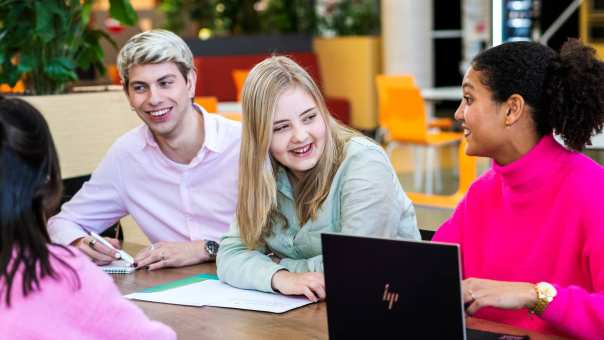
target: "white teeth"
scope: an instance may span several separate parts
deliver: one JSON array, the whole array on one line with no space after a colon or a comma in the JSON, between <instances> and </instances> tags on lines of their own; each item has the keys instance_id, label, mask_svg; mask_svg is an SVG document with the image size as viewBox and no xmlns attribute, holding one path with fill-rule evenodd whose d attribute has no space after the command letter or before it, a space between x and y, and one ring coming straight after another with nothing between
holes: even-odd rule
<instances>
[{"instance_id":1,"label":"white teeth","mask_svg":"<svg viewBox=\"0 0 604 340\"><path fill-rule=\"evenodd\" d=\"M467 136L471 134L469 133L471 133L469 129L464 128L463 132L464 136Z\"/></svg>"},{"instance_id":2,"label":"white teeth","mask_svg":"<svg viewBox=\"0 0 604 340\"><path fill-rule=\"evenodd\" d=\"M150 115L155 117L164 115L165 114L171 109L168 108L157 111L154 111L150 112Z\"/></svg>"},{"instance_id":3,"label":"white teeth","mask_svg":"<svg viewBox=\"0 0 604 340\"><path fill-rule=\"evenodd\" d=\"M308 145L302 148L298 149L290 150L293 152L297 154L303 154L309 151L311 147L311 144L308 144Z\"/></svg>"}]
</instances>

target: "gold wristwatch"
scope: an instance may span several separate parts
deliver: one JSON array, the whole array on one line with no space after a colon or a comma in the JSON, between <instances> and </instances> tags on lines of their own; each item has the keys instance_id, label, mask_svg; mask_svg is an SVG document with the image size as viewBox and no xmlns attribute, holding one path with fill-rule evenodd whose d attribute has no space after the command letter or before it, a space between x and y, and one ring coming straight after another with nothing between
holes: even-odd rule
<instances>
[{"instance_id":1,"label":"gold wristwatch","mask_svg":"<svg viewBox=\"0 0 604 340\"><path fill-rule=\"evenodd\" d=\"M543 313L549 304L554 299L557 294L557 291L554 286L549 283L545 282L540 282L535 285L535 289L537 296L537 300L536 298L535 304L531 310L534 314L540 315Z\"/></svg>"}]
</instances>

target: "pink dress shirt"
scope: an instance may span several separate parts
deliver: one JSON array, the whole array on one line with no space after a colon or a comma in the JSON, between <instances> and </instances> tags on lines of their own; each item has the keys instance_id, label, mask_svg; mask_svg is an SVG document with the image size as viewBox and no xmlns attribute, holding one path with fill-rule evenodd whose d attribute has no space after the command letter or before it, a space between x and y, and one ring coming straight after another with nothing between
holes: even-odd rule
<instances>
[{"instance_id":1,"label":"pink dress shirt","mask_svg":"<svg viewBox=\"0 0 604 340\"><path fill-rule=\"evenodd\" d=\"M85 229L100 233L124 216L130 214L151 242L164 241L219 240L227 230L234 216L236 204L241 123L203 112L205 137L204 144L190 164L179 164L170 160L163 154L148 127L141 125L122 136L114 143L89 180L69 202L63 205L61 212L48 221L48 231L54 243L69 244L76 239L87 235Z\"/></svg>"},{"instance_id":2,"label":"pink dress shirt","mask_svg":"<svg viewBox=\"0 0 604 340\"><path fill-rule=\"evenodd\" d=\"M50 245L48 250L63 260L76 271L80 284L78 289L76 278L70 270L62 265L56 258L51 257L50 263L60 279L46 277L40 280L40 287L24 297L22 291L22 265L15 276L11 291L11 307L6 306L4 281L0 279L0 339L24 340L65 339L125 339L177 339L173 330L161 323L149 320L141 310L132 303L121 296L110 276L104 273L76 248L70 248L75 255L69 254L66 250Z\"/></svg>"}]
</instances>

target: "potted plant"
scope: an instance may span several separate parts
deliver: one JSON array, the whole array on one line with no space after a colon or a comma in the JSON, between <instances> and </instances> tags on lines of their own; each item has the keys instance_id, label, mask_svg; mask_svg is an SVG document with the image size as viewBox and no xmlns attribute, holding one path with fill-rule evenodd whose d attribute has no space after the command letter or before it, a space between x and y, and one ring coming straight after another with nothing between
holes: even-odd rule
<instances>
[{"instance_id":1,"label":"potted plant","mask_svg":"<svg viewBox=\"0 0 604 340\"><path fill-rule=\"evenodd\" d=\"M185 36L198 36L203 37L217 36L283 34L314 34L317 20L314 7L314 1L304 0L205 0L192 1L171 0L162 0L160 10L166 15L165 28L175 32L181 33Z\"/></svg>"},{"instance_id":2,"label":"potted plant","mask_svg":"<svg viewBox=\"0 0 604 340\"><path fill-rule=\"evenodd\" d=\"M91 13L94 0L0 0L0 83L6 83L13 87L20 78L25 81L27 91L31 94L59 94L65 91L67 82L79 79L75 69L87 70L91 68L105 74L103 62L104 53L100 43L101 39L106 39L115 45L110 37L105 32L90 28ZM137 15L128 0L110 0L110 16L123 24L132 25L137 21Z\"/></svg>"},{"instance_id":3,"label":"potted plant","mask_svg":"<svg viewBox=\"0 0 604 340\"><path fill-rule=\"evenodd\" d=\"M319 13L318 32L323 36L315 38L313 44L315 53L319 56L321 72L323 76L324 89L329 95L349 98L351 105L351 125L369 134L373 134L378 125L377 120L377 95L374 80L376 75L381 72L381 48L379 10L379 3L374 0L318 0Z\"/></svg>"}]
</instances>

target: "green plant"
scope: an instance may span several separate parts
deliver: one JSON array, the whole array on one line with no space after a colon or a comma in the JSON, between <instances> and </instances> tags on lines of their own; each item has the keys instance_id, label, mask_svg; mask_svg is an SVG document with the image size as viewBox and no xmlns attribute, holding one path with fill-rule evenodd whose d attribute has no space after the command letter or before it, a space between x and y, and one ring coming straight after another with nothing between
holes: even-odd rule
<instances>
[{"instance_id":1,"label":"green plant","mask_svg":"<svg viewBox=\"0 0 604 340\"><path fill-rule=\"evenodd\" d=\"M24 79L28 90L33 94L55 94L64 92L67 82L78 79L76 69L94 68L104 75L105 71L103 60L104 53L100 45L100 39L106 39L116 46L111 37L101 30L93 29L89 26L93 0L0 0L0 83L7 83L12 86L20 79ZM132 25L137 22L137 15L128 0L110 0L110 16L123 24Z\"/></svg>"},{"instance_id":2,"label":"green plant","mask_svg":"<svg viewBox=\"0 0 604 340\"><path fill-rule=\"evenodd\" d=\"M176 32L181 32L188 22L192 22L196 24L201 28L207 28L217 35L222 35L246 33L259 33L261 28L258 14L254 7L257 0L163 0L160 6L160 10L165 13L166 20L164 28Z\"/></svg>"},{"instance_id":3,"label":"green plant","mask_svg":"<svg viewBox=\"0 0 604 340\"><path fill-rule=\"evenodd\" d=\"M262 28L263 32L268 33L300 33L313 34L316 32L317 20L314 1L306 0L271 0L267 2L266 9L260 12Z\"/></svg>"},{"instance_id":4,"label":"green plant","mask_svg":"<svg viewBox=\"0 0 604 340\"><path fill-rule=\"evenodd\" d=\"M200 28L207 28L215 35L226 35L268 33L314 33L316 26L316 17L314 9L314 1L310 0L161 0L160 9L165 15L165 23L164 28L176 32L181 32L189 22L195 23Z\"/></svg>"},{"instance_id":5,"label":"green plant","mask_svg":"<svg viewBox=\"0 0 604 340\"><path fill-rule=\"evenodd\" d=\"M345 36L350 35L376 35L380 33L379 6L379 2L375 0L340 0L336 1L331 1L332 3L320 17L319 24L319 31L327 35Z\"/></svg>"}]
</instances>

